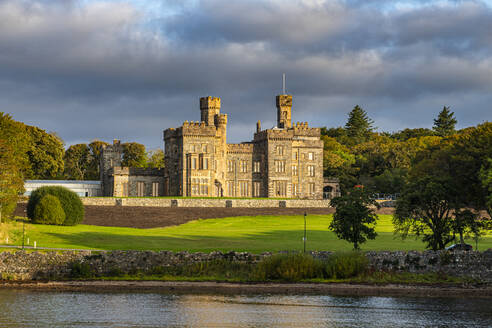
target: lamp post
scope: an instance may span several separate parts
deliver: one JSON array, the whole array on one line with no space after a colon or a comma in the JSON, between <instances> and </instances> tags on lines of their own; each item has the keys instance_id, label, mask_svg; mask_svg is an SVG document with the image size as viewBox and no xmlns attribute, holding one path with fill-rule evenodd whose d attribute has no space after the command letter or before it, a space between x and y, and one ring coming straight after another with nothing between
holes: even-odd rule
<instances>
[{"instance_id":1,"label":"lamp post","mask_svg":"<svg viewBox=\"0 0 492 328\"><path fill-rule=\"evenodd\" d=\"M304 245L303 250L305 254L306 252L306 215L307 215L305 211L304 216L304 232L303 243Z\"/></svg>"},{"instance_id":2,"label":"lamp post","mask_svg":"<svg viewBox=\"0 0 492 328\"><path fill-rule=\"evenodd\" d=\"M24 245L25 229L25 222L23 219L23 228L22 243L22 249L24 249Z\"/></svg>"}]
</instances>

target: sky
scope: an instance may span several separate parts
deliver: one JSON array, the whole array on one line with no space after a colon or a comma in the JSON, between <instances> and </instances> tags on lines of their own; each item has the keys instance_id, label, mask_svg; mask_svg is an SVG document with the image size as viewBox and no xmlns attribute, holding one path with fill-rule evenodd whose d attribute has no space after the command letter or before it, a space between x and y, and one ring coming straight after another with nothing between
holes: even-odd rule
<instances>
[{"instance_id":1,"label":"sky","mask_svg":"<svg viewBox=\"0 0 492 328\"><path fill-rule=\"evenodd\" d=\"M263 128L274 127L276 120L275 96L282 91L282 74L286 73L286 91L293 96L292 121L308 121L310 126L336 127L345 125L349 111L359 104L374 121L378 131L397 131L405 128L432 127L433 120L444 106L449 106L458 120L458 129L492 120L492 1L466 0L421 0L409 1L387 0L148 0L0 0L0 112L9 113L17 120L57 133L69 145L89 142L95 139L110 142L114 139L141 142L150 149L163 148L162 133L164 129L200 119L199 98L206 96L222 97L222 112L228 113L228 142L251 141L257 120L261 120Z\"/></svg>"}]
</instances>

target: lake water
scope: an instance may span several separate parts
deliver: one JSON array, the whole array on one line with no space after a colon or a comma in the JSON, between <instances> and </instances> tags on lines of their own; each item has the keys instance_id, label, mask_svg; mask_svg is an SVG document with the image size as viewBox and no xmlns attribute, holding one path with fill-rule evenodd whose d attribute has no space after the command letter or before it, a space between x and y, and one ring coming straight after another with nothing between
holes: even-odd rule
<instances>
[{"instance_id":1,"label":"lake water","mask_svg":"<svg viewBox=\"0 0 492 328\"><path fill-rule=\"evenodd\" d=\"M401 327L492 327L492 299L426 298L359 297L308 296L298 295L290 296L268 295L256 296L240 295L236 296L214 295L176 295L160 293L128 293L42 292L26 290L0 290L0 327L251 327Z\"/></svg>"}]
</instances>

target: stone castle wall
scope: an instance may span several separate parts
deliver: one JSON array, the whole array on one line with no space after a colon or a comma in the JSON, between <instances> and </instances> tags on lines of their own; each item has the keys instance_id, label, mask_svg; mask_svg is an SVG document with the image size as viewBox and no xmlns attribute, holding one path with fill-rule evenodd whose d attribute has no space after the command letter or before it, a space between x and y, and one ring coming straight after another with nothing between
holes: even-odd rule
<instances>
[{"instance_id":1,"label":"stone castle wall","mask_svg":"<svg viewBox=\"0 0 492 328\"><path fill-rule=\"evenodd\" d=\"M238 199L216 198L178 198L174 199L170 198L127 198L105 197L87 197L81 199L84 205L105 206L138 206L161 207L223 207L256 208L276 208L280 207L297 208L325 208L330 206L330 201L326 199L324 200L311 200L289 199L284 200L274 199Z\"/></svg>"},{"instance_id":2,"label":"stone castle wall","mask_svg":"<svg viewBox=\"0 0 492 328\"><path fill-rule=\"evenodd\" d=\"M90 251L76 252L69 251L44 253L17 251L15 252L0 252L0 278L6 280L66 279L70 277L77 266L84 265L98 275L111 275L116 272L122 274L133 274L137 272L148 272L160 267L178 266L214 260L227 260L245 263L256 263L266 256L271 256L271 252L258 255L241 252L235 252L223 253L219 252L203 253L174 252L166 251L155 252L151 251L124 251L102 252L93 255ZM484 252L461 252L431 251L419 252L415 251L405 252L367 252L366 256L372 269L378 271L387 271L421 273L436 273L461 277L470 277L488 283L492 283L492 249ZM312 255L317 258L325 259L330 256L331 252L313 252Z\"/></svg>"}]
</instances>

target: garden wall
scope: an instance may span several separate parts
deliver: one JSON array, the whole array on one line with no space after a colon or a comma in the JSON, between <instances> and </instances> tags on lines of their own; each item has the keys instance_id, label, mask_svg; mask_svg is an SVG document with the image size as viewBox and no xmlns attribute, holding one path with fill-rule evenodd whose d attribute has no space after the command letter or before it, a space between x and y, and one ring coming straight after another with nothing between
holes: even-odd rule
<instances>
[{"instance_id":1,"label":"garden wall","mask_svg":"<svg viewBox=\"0 0 492 328\"><path fill-rule=\"evenodd\" d=\"M15 252L0 252L0 274L2 279L19 280L26 280L70 278L75 263L90 267L97 274L127 273L144 272L163 266L175 266L219 259L225 259L233 261L254 263L271 254L267 253L260 255L236 252L223 253L219 252L205 253L172 252L168 251L155 252L151 251L124 251L102 252L92 255L90 251L78 252L48 252L44 253L17 251ZM415 251L405 252L367 252L366 255L372 268L376 270L421 273L441 273L454 276L472 277L492 284L492 248L484 252L461 252L431 251L419 252ZM324 259L330 256L330 252L312 252L313 256Z\"/></svg>"},{"instance_id":2,"label":"garden wall","mask_svg":"<svg viewBox=\"0 0 492 328\"><path fill-rule=\"evenodd\" d=\"M197 198L178 198L174 199L170 198L125 198L103 197L86 197L81 199L84 205L109 206L138 206L161 207L212 207L267 208L276 208L280 207L295 208L325 208L330 206L330 200L313 200L291 199L282 200L276 199L236 199L214 198L203 199Z\"/></svg>"}]
</instances>

